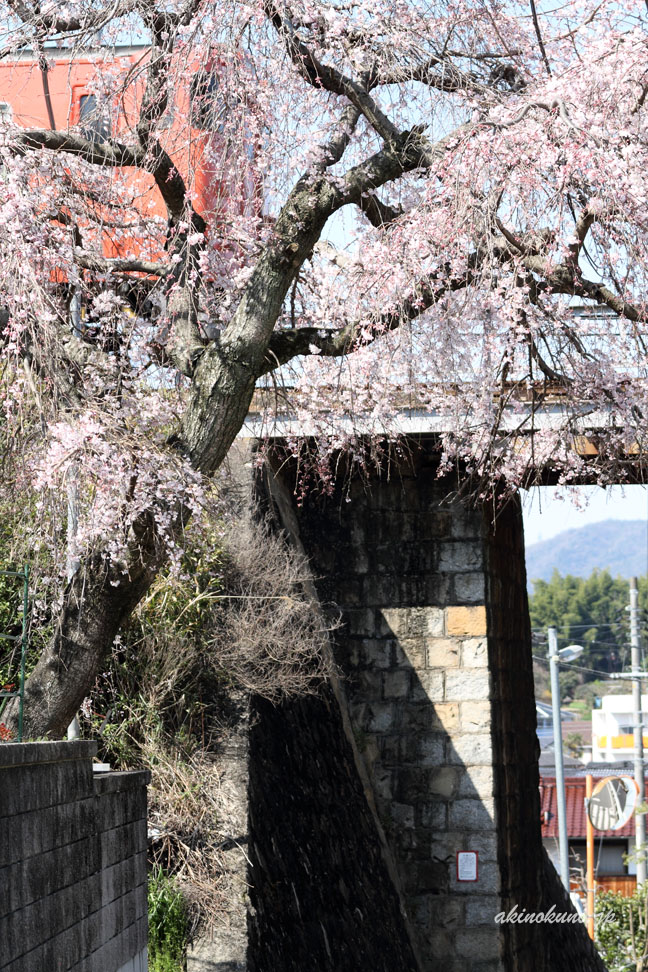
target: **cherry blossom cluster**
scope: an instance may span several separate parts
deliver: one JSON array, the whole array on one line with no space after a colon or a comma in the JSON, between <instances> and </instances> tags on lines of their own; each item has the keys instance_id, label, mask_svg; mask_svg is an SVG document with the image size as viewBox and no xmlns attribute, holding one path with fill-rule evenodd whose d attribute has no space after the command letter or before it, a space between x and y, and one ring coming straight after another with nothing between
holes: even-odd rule
<instances>
[{"instance_id":1,"label":"cherry blossom cluster","mask_svg":"<svg viewBox=\"0 0 648 972\"><path fill-rule=\"evenodd\" d=\"M128 164L117 165L83 151L24 144L20 126L9 120L0 133L4 187L0 207L0 286L3 297L3 411L10 438L29 427L28 462L35 488L46 494L62 490L73 468L79 481L79 547L110 541L116 557L137 517L150 507L172 550L177 506L199 507L201 482L176 444L192 392L192 362L228 332L263 255L279 247L296 188L315 197L323 185L349 197L318 229L295 271L274 326L275 335L310 335L291 359L269 358L260 382L282 393L266 397L268 434L279 416L290 413L296 450L300 431L321 441L312 474L331 489L330 455L344 448L362 458L367 437L399 439L413 413L427 415L442 437L443 468L461 461L476 478L519 485L533 469L552 462L565 482L593 466L575 444L593 419L599 445L615 457L642 448L648 394L647 317L648 36L644 4L569 0L548 15L516 0L401 0L386 7L383 0L221 0L165 3L163 27L149 16L150 4L114 3L41 5L39 30L53 17L46 54L53 63L55 48L93 50L97 68L88 85L105 108ZM389 153L402 158L389 177L350 192L354 172ZM177 365L186 335L178 327L177 303L187 290L197 325L191 362ZM181 218L160 216L160 192L181 173L186 194ZM7 50L22 51L30 28L7 10ZM153 41L135 63L118 62L115 45L145 37ZM196 130L191 100L208 97L211 116L204 132ZM624 473L616 461L596 468L601 481ZM139 118L139 106L151 97L148 116ZM162 186L158 161L169 158Z\"/></svg>"}]
</instances>

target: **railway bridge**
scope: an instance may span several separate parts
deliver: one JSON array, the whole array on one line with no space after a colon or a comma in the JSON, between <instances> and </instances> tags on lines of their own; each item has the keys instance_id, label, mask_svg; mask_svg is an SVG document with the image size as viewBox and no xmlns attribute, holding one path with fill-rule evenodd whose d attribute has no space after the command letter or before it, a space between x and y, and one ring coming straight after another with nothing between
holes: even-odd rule
<instances>
[{"instance_id":1,"label":"railway bridge","mask_svg":"<svg viewBox=\"0 0 648 972\"><path fill-rule=\"evenodd\" d=\"M457 476L439 477L436 420L416 410L403 409L407 447L367 478L340 457L335 487L328 495L309 493L295 502L296 463L281 452L281 439L296 431L289 416L276 423L274 456L255 483L256 501L310 560L314 592L324 611L338 612L341 622L330 638L339 674L322 694L274 705L255 700L249 736L248 847L250 910L247 929L247 972L300 972L314 970L401 972L574 972L604 969L581 924L502 921L502 914L570 913L571 906L541 846L535 707L521 509L516 495L499 508L491 501L480 505L462 494ZM574 448L597 459L597 429L611 417L590 412L574 433ZM626 443L625 461L633 463L635 480L642 476L640 449L635 441ZM548 403L535 423L555 423L561 402ZM260 414L250 414L247 436L259 435Z\"/></svg>"}]
</instances>

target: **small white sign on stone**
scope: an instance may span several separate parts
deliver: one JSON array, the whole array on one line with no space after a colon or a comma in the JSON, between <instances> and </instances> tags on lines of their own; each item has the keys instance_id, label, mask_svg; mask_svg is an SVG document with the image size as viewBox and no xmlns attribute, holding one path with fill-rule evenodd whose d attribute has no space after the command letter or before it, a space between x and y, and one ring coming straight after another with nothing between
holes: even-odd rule
<instances>
[{"instance_id":1,"label":"small white sign on stone","mask_svg":"<svg viewBox=\"0 0 648 972\"><path fill-rule=\"evenodd\" d=\"M476 882L478 879L478 851L459 851L456 856L456 875L457 881L466 882Z\"/></svg>"}]
</instances>

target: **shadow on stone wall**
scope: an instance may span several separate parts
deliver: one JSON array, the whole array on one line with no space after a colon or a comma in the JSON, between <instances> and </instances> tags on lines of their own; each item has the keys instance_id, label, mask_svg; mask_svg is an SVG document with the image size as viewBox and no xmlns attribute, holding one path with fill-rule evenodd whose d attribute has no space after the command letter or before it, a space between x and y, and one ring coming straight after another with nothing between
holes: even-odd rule
<instances>
[{"instance_id":1,"label":"shadow on stone wall","mask_svg":"<svg viewBox=\"0 0 648 972\"><path fill-rule=\"evenodd\" d=\"M250 807L251 903L249 972L296 972L304 970L403 972L443 968L449 972L475 968L485 972L500 969L501 927L493 920L500 908L496 829L493 811L490 737L479 730L473 734L472 767L466 767L441 719L457 720L461 703L433 704L394 633L384 628L383 667L377 672L382 691L376 692L375 669L363 666L361 653L356 656L357 667L344 684L351 700L352 741L346 735L337 698L330 687L320 697L296 700L277 706L255 699L250 736ZM479 880L475 885L456 881L456 851L475 850L479 853ZM384 702L384 683L408 684L396 701ZM358 750L368 770L373 792L367 794L357 767ZM368 677L378 701L359 701Z\"/></svg>"},{"instance_id":2,"label":"shadow on stone wall","mask_svg":"<svg viewBox=\"0 0 648 972\"><path fill-rule=\"evenodd\" d=\"M266 479L266 504L311 560L319 601L342 612L343 626L335 633L334 656L344 676L344 689L276 707L257 702L250 749L251 881L250 972L404 970L459 972L555 972L572 967L549 956L541 925L496 924L495 915L515 904L530 911L541 910L545 880L540 834L535 717L521 514L515 502L499 513L495 527L489 511L449 497L457 483L438 480L433 442L422 442L406 461L370 484L351 478L329 498L307 497L302 507L293 506L289 464L283 463L281 478ZM463 849L479 852L479 880L474 883L457 882L455 854ZM573 929L572 951L589 955L585 929Z\"/></svg>"},{"instance_id":3,"label":"shadow on stone wall","mask_svg":"<svg viewBox=\"0 0 648 972\"><path fill-rule=\"evenodd\" d=\"M250 797L251 915L249 925L248 972L297 972L321 970L395 972L416 972L416 965L397 896L382 853L382 848L341 722L337 703L330 688L319 698L298 699L276 707L260 699L254 702L250 735Z\"/></svg>"}]
</instances>

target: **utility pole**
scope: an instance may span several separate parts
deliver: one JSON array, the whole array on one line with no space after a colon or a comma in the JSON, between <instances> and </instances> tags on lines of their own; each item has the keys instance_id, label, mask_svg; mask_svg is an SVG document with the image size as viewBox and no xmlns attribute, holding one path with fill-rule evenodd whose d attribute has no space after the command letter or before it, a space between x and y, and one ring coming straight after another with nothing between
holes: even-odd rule
<instances>
[{"instance_id":1,"label":"utility pole","mask_svg":"<svg viewBox=\"0 0 648 972\"><path fill-rule=\"evenodd\" d=\"M637 580L634 576L630 582L631 667L634 725L634 775L638 790L638 802L640 806L645 803L645 788L643 740L642 686L640 668L639 617ZM637 888L646 883L647 871L645 854L646 830L645 814L638 812L635 816L635 833L637 880Z\"/></svg>"},{"instance_id":2,"label":"utility pole","mask_svg":"<svg viewBox=\"0 0 648 972\"><path fill-rule=\"evenodd\" d=\"M548 631L548 639L552 702L554 747L556 775L556 787L559 845L560 872L561 880L569 895L570 892L568 844L567 829L562 735L560 704L559 669L559 659L556 628L550 627Z\"/></svg>"},{"instance_id":3,"label":"utility pole","mask_svg":"<svg viewBox=\"0 0 648 972\"><path fill-rule=\"evenodd\" d=\"M589 813L589 801L592 796L593 788L593 778L591 774L587 774L586 779L586 891L586 913L588 933L591 940L595 939L595 905L594 830Z\"/></svg>"}]
</instances>

